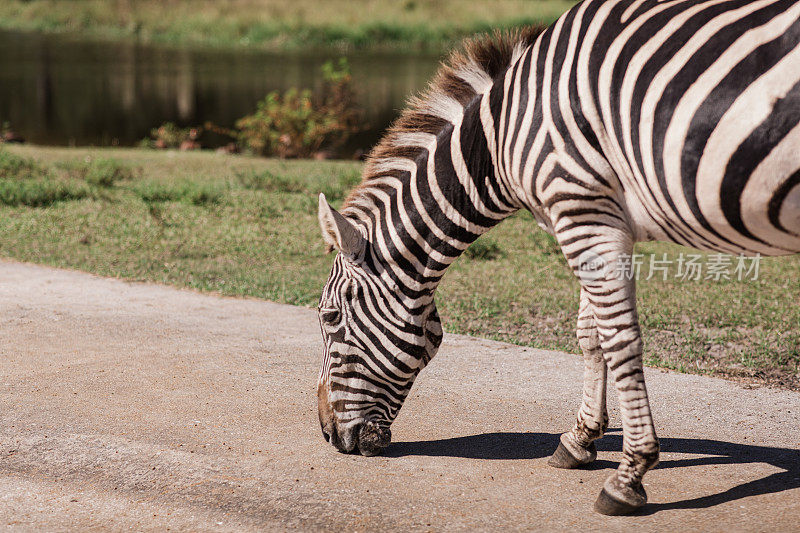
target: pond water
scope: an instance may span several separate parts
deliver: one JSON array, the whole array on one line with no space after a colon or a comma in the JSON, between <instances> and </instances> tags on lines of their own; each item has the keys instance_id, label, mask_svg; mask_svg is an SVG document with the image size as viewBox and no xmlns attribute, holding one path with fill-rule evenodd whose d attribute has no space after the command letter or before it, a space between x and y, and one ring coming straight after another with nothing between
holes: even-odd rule
<instances>
[{"instance_id":1,"label":"pond water","mask_svg":"<svg viewBox=\"0 0 800 533\"><path fill-rule=\"evenodd\" d=\"M234 50L172 48L130 43L86 42L69 37L0 31L0 121L6 121L29 142L46 145L128 146L147 137L151 129L169 120L185 127L210 121L229 128L239 118L254 111L256 103L270 91L298 87L319 88L321 84L321 64L341 56L333 52L274 53ZM347 54L361 105L366 115L367 128L348 143L341 155L347 156L357 150L370 148L395 117L410 94L423 88L435 72L440 57L431 54L357 53Z\"/></svg>"}]
</instances>

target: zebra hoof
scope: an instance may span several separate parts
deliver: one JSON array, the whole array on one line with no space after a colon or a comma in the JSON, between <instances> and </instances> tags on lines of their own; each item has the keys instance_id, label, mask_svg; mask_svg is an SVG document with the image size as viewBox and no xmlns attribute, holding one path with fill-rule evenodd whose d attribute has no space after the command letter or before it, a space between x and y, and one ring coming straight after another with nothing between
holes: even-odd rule
<instances>
[{"instance_id":1,"label":"zebra hoof","mask_svg":"<svg viewBox=\"0 0 800 533\"><path fill-rule=\"evenodd\" d=\"M548 461L549 465L556 468L567 469L575 469L592 462L596 458L597 452L595 444L591 443L585 450L585 455L580 458L574 456L561 441L556 450Z\"/></svg>"},{"instance_id":2,"label":"zebra hoof","mask_svg":"<svg viewBox=\"0 0 800 533\"><path fill-rule=\"evenodd\" d=\"M611 495L604 487L594 504L595 511L604 515L615 516L628 515L633 513L645 505L647 497L643 488L640 483L636 489L629 489L631 498L626 498L627 502Z\"/></svg>"}]
</instances>

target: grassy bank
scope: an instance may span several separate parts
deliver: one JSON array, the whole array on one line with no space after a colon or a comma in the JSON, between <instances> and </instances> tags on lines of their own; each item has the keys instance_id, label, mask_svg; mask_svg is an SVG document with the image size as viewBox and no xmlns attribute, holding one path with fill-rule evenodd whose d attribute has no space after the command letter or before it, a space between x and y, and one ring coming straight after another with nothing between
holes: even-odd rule
<instances>
[{"instance_id":1,"label":"grassy bank","mask_svg":"<svg viewBox=\"0 0 800 533\"><path fill-rule=\"evenodd\" d=\"M208 153L176 153L113 149L59 149L24 146L0 148L0 256L129 279L151 281L230 295L243 295L307 306L314 305L328 273L332 256L325 255L316 219L316 193L323 190L336 206L359 177L360 163L262 160ZM660 274L639 282L638 296L648 364L686 371L736 377L800 390L800 257L761 260L758 280L677 281L674 263L666 282ZM513 217L480 239L450 269L437 297L446 330L578 354L574 331L579 288L552 239L540 231L527 213ZM689 250L662 244L640 245L638 252L666 254L673 260Z\"/></svg>"},{"instance_id":2,"label":"grassy bank","mask_svg":"<svg viewBox=\"0 0 800 533\"><path fill-rule=\"evenodd\" d=\"M551 22L576 2L565 0L528 1L524 0L482 0L471 2L456 0L365 0L361 1L333 0L318 2L311 0L236 0L224 2L204 0L112 0L4 0L0 5L0 28L19 30L77 34L105 39L138 39L146 42L219 46L241 46L277 49L318 47L359 48L443 49L464 37L479 32L540 22Z\"/></svg>"}]
</instances>

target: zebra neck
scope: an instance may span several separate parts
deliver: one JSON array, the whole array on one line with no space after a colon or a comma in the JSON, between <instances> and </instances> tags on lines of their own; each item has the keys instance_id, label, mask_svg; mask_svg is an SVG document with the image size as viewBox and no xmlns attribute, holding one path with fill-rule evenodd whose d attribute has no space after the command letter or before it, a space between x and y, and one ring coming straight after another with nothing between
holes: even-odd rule
<instances>
[{"instance_id":1,"label":"zebra neck","mask_svg":"<svg viewBox=\"0 0 800 533\"><path fill-rule=\"evenodd\" d=\"M477 95L472 101L441 121L441 128L437 134L407 131L395 134L395 145L404 144L415 158L393 157L373 163L373 167L382 177L370 179L369 188L361 191L360 198L371 198L368 210L361 201L358 218L365 222L372 248L372 256L381 275L412 297L422 294L432 294L448 267L477 238L520 208L520 204L507 185L496 176L494 155L489 151L494 140L488 140L481 119L482 95Z\"/></svg>"}]
</instances>

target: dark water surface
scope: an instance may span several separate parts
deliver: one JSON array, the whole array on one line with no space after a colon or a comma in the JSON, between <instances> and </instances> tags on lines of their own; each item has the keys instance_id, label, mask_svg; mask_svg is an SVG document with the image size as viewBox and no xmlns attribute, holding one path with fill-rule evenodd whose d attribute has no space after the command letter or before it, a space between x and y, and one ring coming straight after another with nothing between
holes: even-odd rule
<instances>
[{"instance_id":1,"label":"dark water surface","mask_svg":"<svg viewBox=\"0 0 800 533\"><path fill-rule=\"evenodd\" d=\"M274 53L233 50L171 48L131 43L88 42L61 36L0 32L0 121L6 121L29 142L47 145L132 145L148 135L151 129L169 120L183 126L204 124L207 120L228 128L239 118L254 111L256 103L272 90L299 87L319 88L321 83L320 67L326 61L340 56L330 52ZM348 143L347 149L369 148L402 107L408 95L424 87L435 71L440 57L427 54L359 53L348 55L360 102L365 112L369 128Z\"/></svg>"}]
</instances>

